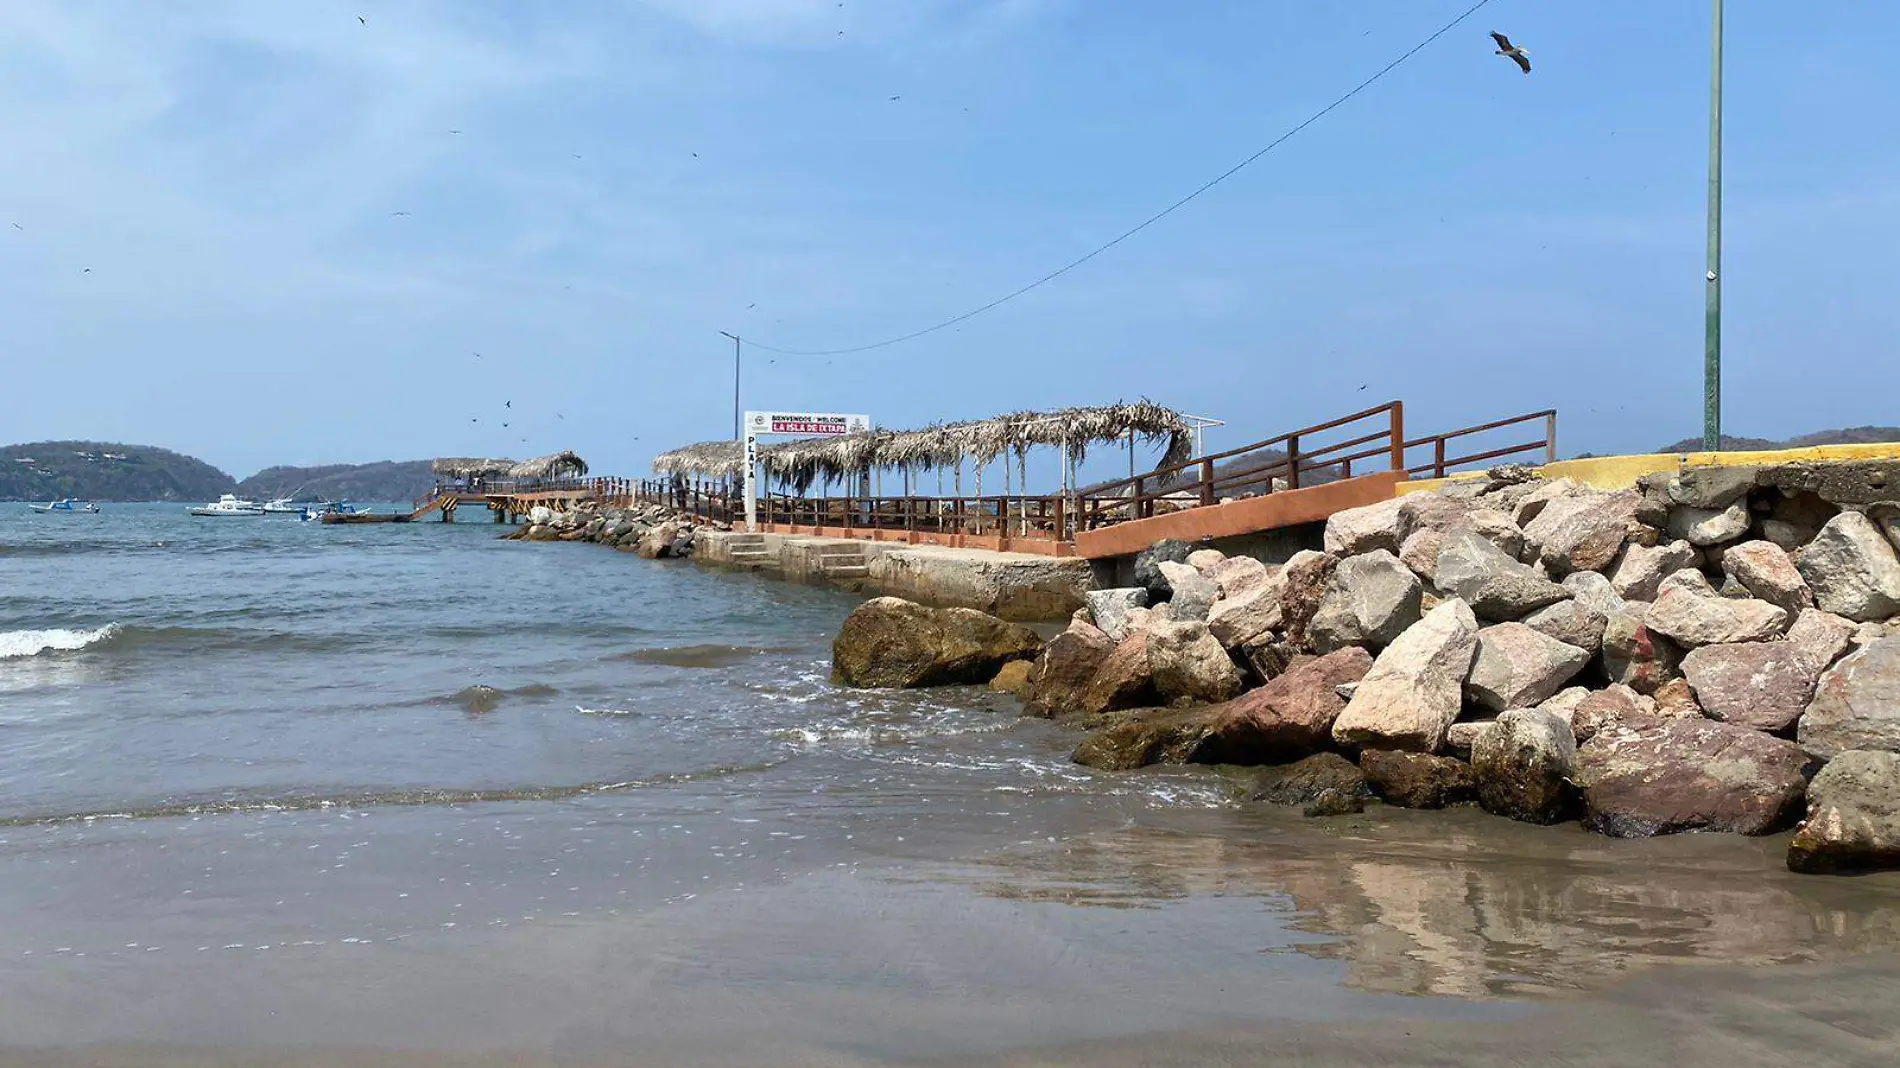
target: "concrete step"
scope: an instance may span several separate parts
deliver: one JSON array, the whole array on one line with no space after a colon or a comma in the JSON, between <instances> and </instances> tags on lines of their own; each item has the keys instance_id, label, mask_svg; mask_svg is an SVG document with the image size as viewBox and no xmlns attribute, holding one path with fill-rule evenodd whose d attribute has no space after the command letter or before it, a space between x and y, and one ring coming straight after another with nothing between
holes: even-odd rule
<instances>
[{"instance_id":1,"label":"concrete step","mask_svg":"<svg viewBox=\"0 0 1900 1068\"><path fill-rule=\"evenodd\" d=\"M862 565L842 565L824 569L825 576L829 578L843 579L869 578L869 568Z\"/></svg>"},{"instance_id":2,"label":"concrete step","mask_svg":"<svg viewBox=\"0 0 1900 1068\"><path fill-rule=\"evenodd\" d=\"M731 549L728 555L735 560L763 560L768 558L772 555L766 550L762 548L758 549Z\"/></svg>"}]
</instances>

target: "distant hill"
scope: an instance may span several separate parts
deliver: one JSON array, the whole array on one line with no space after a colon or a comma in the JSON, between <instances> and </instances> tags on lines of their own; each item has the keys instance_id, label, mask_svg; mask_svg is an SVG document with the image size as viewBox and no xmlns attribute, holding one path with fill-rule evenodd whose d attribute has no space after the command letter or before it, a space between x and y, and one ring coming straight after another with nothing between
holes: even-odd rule
<instances>
[{"instance_id":1,"label":"distant hill","mask_svg":"<svg viewBox=\"0 0 1900 1068\"><path fill-rule=\"evenodd\" d=\"M102 501L208 501L233 490L233 477L198 459L156 447L82 441L53 441L0 447L0 501L47 500L69 497Z\"/></svg>"},{"instance_id":2,"label":"distant hill","mask_svg":"<svg viewBox=\"0 0 1900 1068\"><path fill-rule=\"evenodd\" d=\"M264 469L238 483L236 492L241 495L261 501L288 496L298 500L409 501L428 492L435 484L428 460L386 461L355 465L328 465L307 467L277 466Z\"/></svg>"},{"instance_id":3,"label":"distant hill","mask_svg":"<svg viewBox=\"0 0 1900 1068\"><path fill-rule=\"evenodd\" d=\"M1900 442L1900 427L1888 426L1863 426L1820 431L1782 440L1722 435L1721 440L1721 451L1762 451L1800 448L1827 445ZM1703 444L1702 439L1697 437L1683 440L1661 447L1657 453L1701 452Z\"/></svg>"}]
</instances>

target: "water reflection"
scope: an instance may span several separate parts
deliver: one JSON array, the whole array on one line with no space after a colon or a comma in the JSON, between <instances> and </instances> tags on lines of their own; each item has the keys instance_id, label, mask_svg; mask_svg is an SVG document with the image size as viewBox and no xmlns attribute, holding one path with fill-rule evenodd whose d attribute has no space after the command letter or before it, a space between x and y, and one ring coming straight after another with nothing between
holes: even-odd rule
<instances>
[{"instance_id":1,"label":"water reflection","mask_svg":"<svg viewBox=\"0 0 1900 1068\"><path fill-rule=\"evenodd\" d=\"M1347 986L1369 992L1480 998L1543 996L1598 988L1663 962L1762 965L1826 961L1872 951L1900 949L1900 876L1831 880L1796 877L1780 866L1786 838L1755 840L1723 835L1687 835L1645 842L1616 842L1569 828L1533 828L1466 811L1433 814L1381 810L1341 823L1306 821L1277 811L1250 810L1185 818L1174 826L1134 828L1012 853L997 862L1003 873L972 880L990 896L1092 907L1145 908L1198 895L1256 896L1267 911L1293 914L1293 929L1317 936L1311 941L1261 947L1266 952L1296 952L1343 963Z\"/></svg>"}]
</instances>

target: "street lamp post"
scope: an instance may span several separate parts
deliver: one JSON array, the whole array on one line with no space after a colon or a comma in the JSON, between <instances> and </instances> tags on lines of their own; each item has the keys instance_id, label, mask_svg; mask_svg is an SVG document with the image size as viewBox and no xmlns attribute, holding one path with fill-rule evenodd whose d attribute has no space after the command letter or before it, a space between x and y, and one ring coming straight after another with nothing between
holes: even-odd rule
<instances>
[{"instance_id":1,"label":"street lamp post","mask_svg":"<svg viewBox=\"0 0 1900 1068\"><path fill-rule=\"evenodd\" d=\"M1714 452L1721 448L1721 215L1723 0L1713 0L1711 108L1710 123L1705 331L1705 405L1704 450Z\"/></svg>"},{"instance_id":2,"label":"street lamp post","mask_svg":"<svg viewBox=\"0 0 1900 1068\"><path fill-rule=\"evenodd\" d=\"M738 335L724 331L718 331L721 335L732 339L734 343L734 440L740 439L742 431L741 424L740 387L741 359L741 339Z\"/></svg>"}]
</instances>

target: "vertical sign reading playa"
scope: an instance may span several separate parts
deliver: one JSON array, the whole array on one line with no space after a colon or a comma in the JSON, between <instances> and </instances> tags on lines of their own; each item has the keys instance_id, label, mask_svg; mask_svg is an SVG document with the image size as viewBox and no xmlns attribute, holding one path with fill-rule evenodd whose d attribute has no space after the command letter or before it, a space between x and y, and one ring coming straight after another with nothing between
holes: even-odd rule
<instances>
[{"instance_id":1,"label":"vertical sign reading playa","mask_svg":"<svg viewBox=\"0 0 1900 1068\"><path fill-rule=\"evenodd\" d=\"M869 415L809 412L747 411L744 421L744 487L747 531L756 532L756 515L757 437L769 435L835 436L866 431L872 426Z\"/></svg>"}]
</instances>

